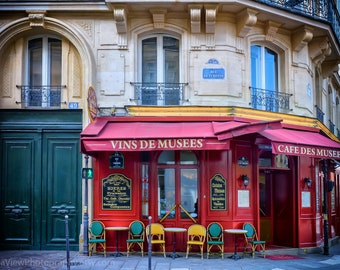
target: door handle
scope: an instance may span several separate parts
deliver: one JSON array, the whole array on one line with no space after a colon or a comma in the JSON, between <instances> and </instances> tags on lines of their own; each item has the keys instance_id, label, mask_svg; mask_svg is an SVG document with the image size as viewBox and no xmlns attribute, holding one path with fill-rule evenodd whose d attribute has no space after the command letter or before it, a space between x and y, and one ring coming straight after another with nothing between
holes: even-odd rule
<instances>
[{"instance_id":1,"label":"door handle","mask_svg":"<svg viewBox=\"0 0 340 270\"><path fill-rule=\"evenodd\" d=\"M58 212L58 214L67 214L70 212L66 209L60 209L56 212Z\"/></svg>"}]
</instances>

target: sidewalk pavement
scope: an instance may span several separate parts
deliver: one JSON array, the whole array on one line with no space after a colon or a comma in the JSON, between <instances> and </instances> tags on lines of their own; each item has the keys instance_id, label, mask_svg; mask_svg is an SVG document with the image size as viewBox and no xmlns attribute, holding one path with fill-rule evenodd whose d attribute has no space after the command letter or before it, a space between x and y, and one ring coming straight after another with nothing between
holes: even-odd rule
<instances>
[{"instance_id":1,"label":"sidewalk pavement","mask_svg":"<svg viewBox=\"0 0 340 270\"><path fill-rule=\"evenodd\" d=\"M228 258L231 254L226 253L224 259L213 257L206 260L206 253L203 261L198 254L190 253L188 260L185 256L174 259L169 257L165 258L160 254L154 254L149 258L147 252L142 258L139 253L128 256L114 257L110 253L106 258L101 254L95 254L92 256L87 256L75 251L69 251L69 263L67 263L67 251L34 251L30 250L10 251L0 251L0 270L10 269L13 270L70 270L156 270L231 270L292 270L298 269L302 270L313 269L340 269L340 243L329 248L329 255L324 255L322 251L314 252L299 249L281 250L267 250L265 255L275 254L279 254L283 255L292 252L298 254L298 258L286 260L273 260L258 255L253 258L247 254L242 259L236 260Z\"/></svg>"}]
</instances>

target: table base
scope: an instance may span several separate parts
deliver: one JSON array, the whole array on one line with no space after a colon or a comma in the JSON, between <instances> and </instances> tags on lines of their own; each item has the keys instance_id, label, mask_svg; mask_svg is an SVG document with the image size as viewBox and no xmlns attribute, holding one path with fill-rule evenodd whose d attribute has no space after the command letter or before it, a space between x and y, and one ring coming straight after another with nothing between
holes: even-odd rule
<instances>
[{"instance_id":1,"label":"table base","mask_svg":"<svg viewBox=\"0 0 340 270\"><path fill-rule=\"evenodd\" d=\"M125 256L123 254L117 251L113 253L112 256L114 257L118 257Z\"/></svg>"},{"instance_id":2,"label":"table base","mask_svg":"<svg viewBox=\"0 0 340 270\"><path fill-rule=\"evenodd\" d=\"M172 253L168 255L169 257L174 259L176 258L183 257L181 256L177 253L176 252L172 252Z\"/></svg>"},{"instance_id":3,"label":"table base","mask_svg":"<svg viewBox=\"0 0 340 270\"><path fill-rule=\"evenodd\" d=\"M238 260L242 258L242 257L236 253L237 254L232 254L234 255L227 257L231 259Z\"/></svg>"}]
</instances>

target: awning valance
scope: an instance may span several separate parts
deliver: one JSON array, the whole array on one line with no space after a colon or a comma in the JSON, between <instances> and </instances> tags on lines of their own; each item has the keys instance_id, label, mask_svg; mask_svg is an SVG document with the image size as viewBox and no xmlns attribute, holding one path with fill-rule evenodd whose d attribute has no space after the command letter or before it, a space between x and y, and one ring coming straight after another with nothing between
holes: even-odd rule
<instances>
[{"instance_id":1,"label":"awning valance","mask_svg":"<svg viewBox=\"0 0 340 270\"><path fill-rule=\"evenodd\" d=\"M272 145L272 152L275 154L281 154L297 156L305 156L317 158L336 159L340 159L340 144L324 136L317 132L312 132L296 130L286 129L283 128L279 129L267 129L258 133L270 140Z\"/></svg>"},{"instance_id":2,"label":"awning valance","mask_svg":"<svg viewBox=\"0 0 340 270\"><path fill-rule=\"evenodd\" d=\"M212 122L113 122L100 120L89 125L81 134L81 142L82 152L85 153L100 151L141 151L164 150L203 150L207 149L214 150L229 149L229 141L225 140L221 141L217 139L212 126Z\"/></svg>"}]
</instances>

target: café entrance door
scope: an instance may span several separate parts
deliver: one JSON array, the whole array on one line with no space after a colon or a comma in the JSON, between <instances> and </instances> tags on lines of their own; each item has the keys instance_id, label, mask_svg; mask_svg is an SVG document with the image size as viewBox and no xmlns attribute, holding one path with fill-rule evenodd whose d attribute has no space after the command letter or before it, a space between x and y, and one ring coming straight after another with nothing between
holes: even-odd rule
<instances>
[{"instance_id":1,"label":"caf\u00e9 entrance door","mask_svg":"<svg viewBox=\"0 0 340 270\"><path fill-rule=\"evenodd\" d=\"M158 181L157 186L157 196L158 200L157 211L159 221L163 224L164 227L177 227L188 228L191 224L195 223L198 216L197 210L198 192L198 164L196 155L190 151L163 151L158 158L157 171L157 177ZM177 234L178 247L185 247L186 234ZM172 235L167 235L169 241Z\"/></svg>"}]
</instances>

